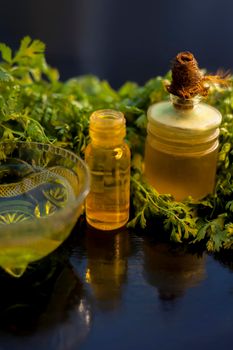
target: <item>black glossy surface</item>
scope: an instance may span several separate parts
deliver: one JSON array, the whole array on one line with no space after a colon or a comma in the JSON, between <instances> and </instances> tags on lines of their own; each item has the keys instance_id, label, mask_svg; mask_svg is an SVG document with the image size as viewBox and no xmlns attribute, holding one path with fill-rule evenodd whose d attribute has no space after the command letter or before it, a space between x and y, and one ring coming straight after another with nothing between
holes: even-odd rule
<instances>
[{"instance_id":1,"label":"black glossy surface","mask_svg":"<svg viewBox=\"0 0 233 350\"><path fill-rule=\"evenodd\" d=\"M21 279L16 280L2 274L0 278L1 283L0 296L0 350L29 350L119 349L208 349L231 348L233 337L233 282L231 254L221 259L203 254L186 253L174 247L154 242L152 238L124 231L117 234L100 234L87 230L82 235L76 228L68 241L55 253L31 267Z\"/></svg>"}]
</instances>

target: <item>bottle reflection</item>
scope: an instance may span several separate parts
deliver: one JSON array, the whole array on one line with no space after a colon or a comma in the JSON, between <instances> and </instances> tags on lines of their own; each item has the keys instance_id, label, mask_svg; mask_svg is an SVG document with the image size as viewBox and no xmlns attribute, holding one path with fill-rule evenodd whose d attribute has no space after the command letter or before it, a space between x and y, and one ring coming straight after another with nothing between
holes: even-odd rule
<instances>
[{"instance_id":1,"label":"bottle reflection","mask_svg":"<svg viewBox=\"0 0 233 350\"><path fill-rule=\"evenodd\" d=\"M39 280L38 275L40 271L35 272L36 276L34 280L25 276L25 280L8 279L1 289L0 295L2 301L0 305L1 314L0 321L0 342L4 349L15 350L27 349L40 350L44 349L57 350L63 349L72 350L76 348L88 335L91 325L91 313L90 304L84 292L83 286L79 278L75 275L70 267L58 264L50 269L51 265L46 263L44 268L45 279Z\"/></svg>"},{"instance_id":2,"label":"bottle reflection","mask_svg":"<svg viewBox=\"0 0 233 350\"><path fill-rule=\"evenodd\" d=\"M144 272L146 280L153 286L157 288L160 300L166 302L173 302L178 298L183 296L186 290L198 285L205 277L205 259L203 256L199 256L185 252L171 249L172 248L165 244L153 244L146 241L144 243Z\"/></svg>"},{"instance_id":3,"label":"bottle reflection","mask_svg":"<svg viewBox=\"0 0 233 350\"><path fill-rule=\"evenodd\" d=\"M101 232L88 227L86 234L86 244L88 263L87 261L86 278L86 282L90 285L98 306L104 310L116 309L121 299L122 285L125 282L127 274L127 259L129 252L129 238L127 230L122 230L115 232Z\"/></svg>"}]
</instances>

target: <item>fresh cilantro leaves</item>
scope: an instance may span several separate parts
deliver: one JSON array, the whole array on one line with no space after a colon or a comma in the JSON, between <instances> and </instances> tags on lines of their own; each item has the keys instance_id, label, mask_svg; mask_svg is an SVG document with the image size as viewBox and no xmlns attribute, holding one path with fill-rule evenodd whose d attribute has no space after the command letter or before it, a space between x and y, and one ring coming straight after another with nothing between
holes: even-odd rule
<instances>
[{"instance_id":1,"label":"fresh cilantro leaves","mask_svg":"<svg viewBox=\"0 0 233 350\"><path fill-rule=\"evenodd\" d=\"M0 43L0 51L2 59L0 66L0 136L2 141L11 140L21 140L54 143L59 146L68 148L82 156L88 140L89 115L95 110L102 108L111 108L120 110L125 114L127 121L127 141L130 146L132 154L131 188L132 216L128 226L134 227L140 225L143 229L150 223L161 221L171 240L180 243L184 242L196 244L204 242L208 251L214 251L233 248L233 84L224 90L219 88L212 88L209 97L209 103L219 109L223 115L223 119L220 131L220 139L219 158L215 194L195 204L191 199L183 203L174 201L170 195L161 195L143 180L143 155L147 121L146 112L149 105L168 98L163 85L170 79L170 72L164 77L155 77L142 86L128 81L116 92L107 81L101 81L96 77L90 75L71 79L65 82L59 81L59 72L47 64L44 53L45 44L39 40L33 40L28 36L22 39L19 49L15 53L5 43ZM4 159L5 155L0 146L0 158Z\"/></svg>"}]
</instances>

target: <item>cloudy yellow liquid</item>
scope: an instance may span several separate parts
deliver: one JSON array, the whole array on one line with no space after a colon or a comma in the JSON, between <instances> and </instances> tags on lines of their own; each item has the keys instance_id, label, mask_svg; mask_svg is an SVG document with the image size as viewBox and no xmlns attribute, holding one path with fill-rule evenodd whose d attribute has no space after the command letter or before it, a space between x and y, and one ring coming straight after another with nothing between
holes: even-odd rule
<instances>
[{"instance_id":1,"label":"cloudy yellow liquid","mask_svg":"<svg viewBox=\"0 0 233 350\"><path fill-rule=\"evenodd\" d=\"M217 158L218 149L217 147L210 152L197 155L191 153L187 154L170 154L152 147L152 146L147 140L145 155L145 177L152 186L161 194L172 194L176 200L180 201L183 200L189 196L191 196L196 200L200 199L213 192L215 183L215 177Z\"/></svg>"}]
</instances>

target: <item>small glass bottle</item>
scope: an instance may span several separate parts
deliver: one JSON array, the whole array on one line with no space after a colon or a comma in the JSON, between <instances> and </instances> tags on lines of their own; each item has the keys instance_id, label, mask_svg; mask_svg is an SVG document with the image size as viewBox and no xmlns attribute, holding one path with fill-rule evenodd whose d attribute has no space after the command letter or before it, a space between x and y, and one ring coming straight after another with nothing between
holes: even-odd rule
<instances>
[{"instance_id":1,"label":"small glass bottle","mask_svg":"<svg viewBox=\"0 0 233 350\"><path fill-rule=\"evenodd\" d=\"M171 102L162 102L152 105L148 111L148 122L145 155L145 176L148 181L159 193L165 194L172 194L176 200L183 200L189 196L193 196L193 199L198 200L213 192L214 188L217 161L218 147L219 126L221 122L221 115L219 111L208 105L200 102L200 96L196 96L190 99L186 99L171 95Z\"/></svg>"},{"instance_id":2,"label":"small glass bottle","mask_svg":"<svg viewBox=\"0 0 233 350\"><path fill-rule=\"evenodd\" d=\"M124 115L120 112L113 110L98 110L93 113L90 118L90 127L89 131L91 142L87 147L85 153L85 160L89 167L91 174L91 189L86 201L86 217L87 221L91 226L101 230L114 230L123 226L127 223L129 216L130 180L130 151L128 146L124 141L126 132Z\"/></svg>"}]
</instances>

